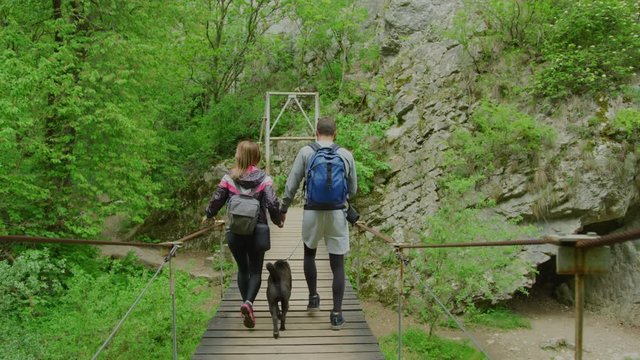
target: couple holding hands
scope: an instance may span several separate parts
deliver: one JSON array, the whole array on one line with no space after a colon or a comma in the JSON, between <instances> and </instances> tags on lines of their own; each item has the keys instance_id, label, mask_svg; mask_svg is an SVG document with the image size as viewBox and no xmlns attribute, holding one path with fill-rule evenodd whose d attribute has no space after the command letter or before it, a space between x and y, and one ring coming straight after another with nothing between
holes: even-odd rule
<instances>
[{"instance_id":1,"label":"couple holding hands","mask_svg":"<svg viewBox=\"0 0 640 360\"><path fill-rule=\"evenodd\" d=\"M343 326L342 303L345 286L344 256L349 250L349 232L347 218L348 199L356 195L357 187L357 177L353 155L348 150L335 146L336 124L334 118L324 117L318 120L316 131L316 141L300 149L288 177L282 202L276 197L271 177L257 167L260 160L260 151L258 145L250 141L242 141L237 145L234 168L222 178L206 209L206 219L212 219L225 204L229 213L234 208L250 208L249 201L255 201L256 214L252 224L244 228L227 224L226 239L238 267L237 282L243 301L240 309L246 327L253 328L255 324L253 305L261 285L261 277L265 252L270 249L270 236L267 218L267 211L272 222L280 227L284 226L287 210L293 200L301 181L305 179L305 200L302 229L302 239L304 243L304 272L309 292L308 311L317 311L320 307L320 299L317 290L317 274L315 262L316 250L320 240L324 238L329 254L330 265L333 275L332 285L333 307L330 316L331 327L337 331ZM233 214L228 219L233 222Z\"/></svg>"}]
</instances>

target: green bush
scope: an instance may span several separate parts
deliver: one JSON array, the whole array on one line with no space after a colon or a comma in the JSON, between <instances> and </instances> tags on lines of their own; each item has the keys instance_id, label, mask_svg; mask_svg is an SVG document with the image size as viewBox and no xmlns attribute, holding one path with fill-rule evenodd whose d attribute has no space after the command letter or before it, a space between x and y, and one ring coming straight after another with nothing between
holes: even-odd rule
<instances>
[{"instance_id":1,"label":"green bush","mask_svg":"<svg viewBox=\"0 0 640 360\"><path fill-rule=\"evenodd\" d=\"M402 338L403 348L402 358L410 360L426 360L430 359L437 360L474 360L485 359L483 354L463 342L445 339L440 338L436 336L430 336L420 329L410 328L403 332ZM398 337L397 332L384 337L379 340L380 347L386 360L397 359L398 351Z\"/></svg>"},{"instance_id":2,"label":"green bush","mask_svg":"<svg viewBox=\"0 0 640 360\"><path fill-rule=\"evenodd\" d=\"M581 0L575 1L559 0L467 0L463 9L455 16L453 29L448 32L449 36L458 41L472 58L479 72L479 59L490 60L502 55L501 49L521 48L530 56L532 64L539 63L534 69L535 75L530 88L536 95L553 99L558 99L577 94L604 92L618 87L636 73L640 65L640 25L638 18L640 3L630 0ZM480 49L480 58L471 49Z\"/></svg>"},{"instance_id":3,"label":"green bush","mask_svg":"<svg viewBox=\"0 0 640 360\"><path fill-rule=\"evenodd\" d=\"M611 120L609 133L620 140L625 141L636 146L640 139L640 110L631 108L626 108L618 111L612 120Z\"/></svg>"},{"instance_id":4,"label":"green bush","mask_svg":"<svg viewBox=\"0 0 640 360\"><path fill-rule=\"evenodd\" d=\"M561 98L573 94L580 94L606 91L615 87L632 76L640 66L640 26L637 13L640 9L640 5L637 1L619 0L579 0L574 2L558 15L553 23L549 24L551 29L542 50L545 63L543 70L537 73L535 79L535 90L540 95L552 98Z\"/></svg>"},{"instance_id":5,"label":"green bush","mask_svg":"<svg viewBox=\"0 0 640 360\"><path fill-rule=\"evenodd\" d=\"M378 172L387 170L389 168L387 163L382 159L379 152L375 151L371 148L371 142L382 137L385 129L389 126L387 122L380 122L364 123L356 121L355 117L348 115L339 115L336 117L337 131L337 137L336 142L342 146L348 149L353 153L356 163L356 167L358 178L358 195L366 195L373 189L373 181L374 175Z\"/></svg>"},{"instance_id":6,"label":"green bush","mask_svg":"<svg viewBox=\"0 0 640 360\"><path fill-rule=\"evenodd\" d=\"M0 317L0 354L11 354L10 359L53 359L90 358L106 338L154 273L140 265L132 255L120 260L95 259L103 270L97 274L91 274L78 266L66 267L59 265L54 269L33 265L28 265L37 271L32 277L39 275L43 285L52 282L45 279L65 276L64 287L57 286L55 294L37 295L48 300L40 306L38 312L22 310L7 306L6 298L2 298ZM165 270L156 280L100 358L107 359L134 359L169 358L171 353L171 312L168 274ZM188 359L195 349L213 311L207 303L211 295L205 280L194 280L186 273L176 272L176 293L178 334L178 347L181 358ZM27 251L21 257L25 260L15 260L31 264L47 263L44 251ZM16 268L9 267L9 273L21 273L23 266ZM7 264L0 263L2 277L7 274ZM52 273L44 276L43 268ZM40 286L35 288L42 293L44 289Z\"/></svg>"},{"instance_id":7,"label":"green bush","mask_svg":"<svg viewBox=\"0 0 640 360\"><path fill-rule=\"evenodd\" d=\"M50 256L50 252L46 249L42 250L35 250L31 249L24 252L16 258L14 263L10 264L6 261L0 261L0 309L0 313L9 314L19 318L26 317L42 312L57 295L61 294L64 288L64 281L67 276L68 270L65 259L60 259Z\"/></svg>"},{"instance_id":8,"label":"green bush","mask_svg":"<svg viewBox=\"0 0 640 360\"><path fill-rule=\"evenodd\" d=\"M443 183L444 187L457 192L464 192L478 181L489 175L498 168L513 163L521 167L529 165L541 149L553 139L554 133L552 128L540 123L530 116L519 111L512 106L483 102L474 112L470 120L473 126L472 130L462 129L457 129L453 134L450 140L450 149L445 152L445 164L448 174Z\"/></svg>"},{"instance_id":9,"label":"green bush","mask_svg":"<svg viewBox=\"0 0 640 360\"><path fill-rule=\"evenodd\" d=\"M423 242L429 244L506 240L535 234L537 230L530 226L518 226L519 219L506 220L486 210L495 204L483 194L475 191L476 185L495 173L498 168L514 164L519 167L531 165L535 157L554 136L552 128L539 123L531 117L510 106L483 102L474 112L470 119L472 130L457 129L449 140L450 147L445 153L445 175L441 181L442 197L438 211L426 220ZM534 268L520 257L521 247L507 247L456 248L448 249L428 249L411 253L412 264L423 278L415 279L409 304L423 320L435 326L441 317L441 310L431 297L427 288L442 300L449 309L474 309L474 302L481 300L497 303L503 295L517 291L525 292L523 278L532 274Z\"/></svg>"},{"instance_id":10,"label":"green bush","mask_svg":"<svg viewBox=\"0 0 640 360\"><path fill-rule=\"evenodd\" d=\"M446 249L433 249L412 253L413 263L420 273L428 275L418 283L415 290L425 293L416 304L428 309L437 308L423 290L428 287L451 308L463 308L480 299L496 302L502 294L524 289L518 285L523 277L528 275L535 269L519 257L521 246L505 247L456 248ZM518 219L506 221L499 217L487 215L482 208L465 208L463 203L451 199L444 202L439 210L427 219L426 232L422 242L429 244L442 244L451 243L505 240L534 235L537 230L530 226L517 226ZM429 317L436 315L432 312Z\"/></svg>"},{"instance_id":11,"label":"green bush","mask_svg":"<svg viewBox=\"0 0 640 360\"><path fill-rule=\"evenodd\" d=\"M510 47L524 47L528 46L537 47L544 38L546 29L544 25L552 20L560 5L567 1L549 0L467 0L465 8L461 11L456 25L463 28L469 24L478 23L471 20L478 15L486 25L485 35L496 39Z\"/></svg>"},{"instance_id":12,"label":"green bush","mask_svg":"<svg viewBox=\"0 0 640 360\"><path fill-rule=\"evenodd\" d=\"M458 42L472 61L477 72L484 73L487 66L490 66L499 61L504 54L502 50L524 49L523 53L530 54L537 54L549 30L547 24L551 23L559 9L561 4L568 1L550 0L464 0L465 6L455 14L451 28L445 32L446 36Z\"/></svg>"}]
</instances>

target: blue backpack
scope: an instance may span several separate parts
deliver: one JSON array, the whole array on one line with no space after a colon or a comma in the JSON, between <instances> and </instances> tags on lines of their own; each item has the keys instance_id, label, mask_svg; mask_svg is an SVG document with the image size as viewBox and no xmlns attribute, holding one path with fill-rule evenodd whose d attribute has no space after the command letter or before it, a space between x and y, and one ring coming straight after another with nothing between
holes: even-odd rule
<instances>
[{"instance_id":1,"label":"blue backpack","mask_svg":"<svg viewBox=\"0 0 640 360\"><path fill-rule=\"evenodd\" d=\"M336 153L340 147L333 143L331 147L322 147L316 142L309 145L315 152L311 158L307 170L305 186L306 188L306 202L305 209L320 210L328 210L343 209L347 200L348 188L346 173L346 165L341 156Z\"/></svg>"}]
</instances>

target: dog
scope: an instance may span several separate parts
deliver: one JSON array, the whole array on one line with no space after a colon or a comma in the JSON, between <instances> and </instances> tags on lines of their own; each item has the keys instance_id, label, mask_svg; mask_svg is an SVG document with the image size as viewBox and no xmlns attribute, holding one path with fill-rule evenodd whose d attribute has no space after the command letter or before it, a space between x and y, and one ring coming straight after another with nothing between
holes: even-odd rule
<instances>
[{"instance_id":1,"label":"dog","mask_svg":"<svg viewBox=\"0 0 640 360\"><path fill-rule=\"evenodd\" d=\"M273 322L273 336L275 339L279 338L279 330L285 331L286 316L289 306L289 302L291 294L292 284L292 278L290 266L286 260L279 260L274 263L267 263L266 267L269 272L267 291L267 299ZM278 320L280 320L280 325L278 329ZM280 303L280 308L277 304Z\"/></svg>"}]
</instances>

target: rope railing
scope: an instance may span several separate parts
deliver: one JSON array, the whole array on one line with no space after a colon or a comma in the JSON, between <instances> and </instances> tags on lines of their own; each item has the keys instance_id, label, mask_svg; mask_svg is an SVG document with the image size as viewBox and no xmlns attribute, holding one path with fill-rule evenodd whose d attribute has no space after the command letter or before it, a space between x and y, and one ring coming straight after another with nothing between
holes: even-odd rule
<instances>
[{"instance_id":1,"label":"rope railing","mask_svg":"<svg viewBox=\"0 0 640 360\"><path fill-rule=\"evenodd\" d=\"M177 320L175 296L175 281L173 273L172 259L176 254L178 249L187 242L205 234L215 229L223 226L225 222L221 220L217 220L214 224L187 235L173 242L155 243L129 242L116 241L94 240L73 239L38 237L18 235L0 235L0 242L5 242L12 243L16 242L29 243L56 243L80 245L133 246L147 248L169 249L167 254L151 278L131 305L96 352L91 359L93 360L97 359L117 333L146 293L149 288L161 273L166 264L169 263L170 272L169 277L169 287L171 299L172 313L172 337L173 359L178 360L177 337ZM224 278L223 268L221 267L222 274L221 277Z\"/></svg>"},{"instance_id":2,"label":"rope railing","mask_svg":"<svg viewBox=\"0 0 640 360\"><path fill-rule=\"evenodd\" d=\"M575 274L576 282L576 295L575 306L576 318L575 322L576 334L575 359L581 360L583 348L582 340L583 324L583 294L584 290L582 284L584 272L581 267L584 261L583 251L587 249L622 243L628 241L640 239L640 229L635 229L613 234L601 236L585 236L577 235L557 236L553 235L545 236L539 239L523 239L500 241L486 241L439 244L416 244L399 242L362 222L358 221L355 225L361 232L367 232L394 247L400 261L400 271L398 313L398 359L402 359L402 313L403 291L403 279L404 267L411 264L404 256L403 249L412 249L479 247L510 246L539 245L552 245L575 248L576 270ZM440 306L479 350L490 360L490 357L475 338L466 330L461 322L451 314L444 304L430 288L424 288L427 292ZM417 281L419 275L412 269ZM358 266L361 267L361 262L358 258ZM357 280L359 289L360 283L359 276ZM360 241L358 238L358 246Z\"/></svg>"}]
</instances>

